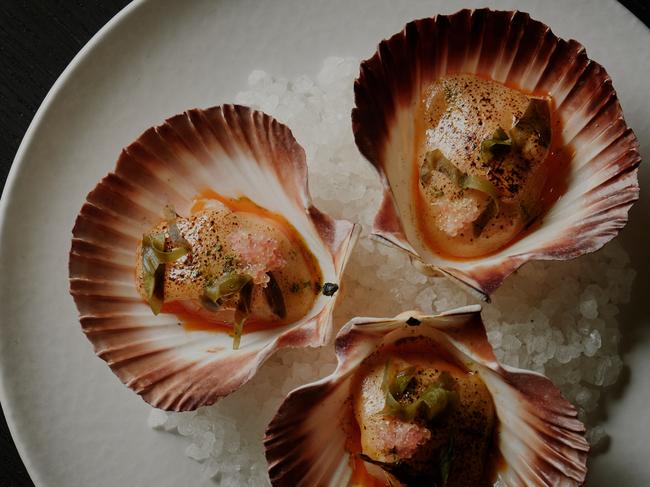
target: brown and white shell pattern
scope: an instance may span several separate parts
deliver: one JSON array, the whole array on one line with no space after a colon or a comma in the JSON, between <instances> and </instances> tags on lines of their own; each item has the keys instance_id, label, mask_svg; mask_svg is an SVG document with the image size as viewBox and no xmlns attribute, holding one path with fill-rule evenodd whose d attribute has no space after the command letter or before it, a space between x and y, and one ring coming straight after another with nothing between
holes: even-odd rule
<instances>
[{"instance_id":1,"label":"brown and white shell pattern","mask_svg":"<svg viewBox=\"0 0 650 487\"><path fill-rule=\"evenodd\" d=\"M304 152L287 127L265 114L243 106L224 105L202 110L194 109L168 119L164 124L147 130L121 153L114 171L107 175L88 195L75 223L69 261L70 290L78 309L83 330L97 353L123 382L153 406L168 410L192 410L211 403L235 390L251 378L264 360L280 347L320 346L330 338L332 331L332 312L337 298L319 295L309 313L300 321L272 329L245 333L241 348L233 351L231 337L224 333L185 330L175 315L162 313L155 316L137 292L135 274L136 251L144 233L160 222L164 205L172 205L181 216L189 214L193 199L207 189L231 197L246 196L270 211L281 214L296 228L319 263L324 281L338 283L359 231L352 223L331 218L312 205L307 186L307 169Z\"/></svg>"},{"instance_id":2,"label":"brown and white shell pattern","mask_svg":"<svg viewBox=\"0 0 650 487\"><path fill-rule=\"evenodd\" d=\"M353 471L350 455L345 447L346 437L340 418L351 392L355 371L364 360L382 347L407 337L426 337L461 363L469 364L480 376L492 396L497 417L496 438L501 459L495 483L506 487L537 486L576 486L584 483L589 446L584 437L585 426L577 419L577 412L548 378L537 373L500 365L495 358L480 317L480 306L473 305L429 317L416 311L405 312L394 318L354 318L340 331L336 340L337 368L331 375L290 392L266 430L265 447L271 481L274 486L350 486Z\"/></svg>"},{"instance_id":3,"label":"brown and white shell pattern","mask_svg":"<svg viewBox=\"0 0 650 487\"><path fill-rule=\"evenodd\" d=\"M566 41L555 36L548 26L519 11L464 10L451 15L442 15L409 22L402 31L381 42L375 54L361 64L360 74L355 84L355 107L351 114L357 147L380 174L385 196L374 221L373 234L410 254L415 264L425 273L442 273L460 280L487 298L510 273L529 260L568 259L597 250L614 237L627 221L628 210L639 197L637 170L640 160L637 138L626 124L611 80L604 68L588 58L584 46L573 40ZM488 256L464 260L451 260L428 250L420 241L414 226L409 182L414 170L412 161L413 113L423 89L442 76L462 73L479 75L530 92L548 93L553 98L555 115L562 126L561 141L572 153L568 175L568 189L548 211L537 229L499 251Z\"/></svg>"}]
</instances>

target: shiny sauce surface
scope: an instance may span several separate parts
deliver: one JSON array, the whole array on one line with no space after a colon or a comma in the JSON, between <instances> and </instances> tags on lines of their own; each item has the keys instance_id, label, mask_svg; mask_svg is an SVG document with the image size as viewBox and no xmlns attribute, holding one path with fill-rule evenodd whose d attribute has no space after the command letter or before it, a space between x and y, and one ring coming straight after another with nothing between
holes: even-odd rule
<instances>
[{"instance_id":1,"label":"shiny sauce surface","mask_svg":"<svg viewBox=\"0 0 650 487\"><path fill-rule=\"evenodd\" d=\"M174 314L186 330L221 332L232 334L236 303L227 299L218 310L206 307L203 297L205 287L229 272L242 273L253 276L254 283L251 301L251 313L245 321L244 333L282 326L299 320L309 312L321 289L322 274L317 260L298 231L284 216L266 209L247 198L229 198L212 191L206 191L195 199L189 217L177 217L176 224L181 234L192 246L191 254L175 262L166 264L163 312ZM272 273L283 298L287 315L280 317L274 313L265 294L269 279L267 270ZM162 222L151 231L166 231L168 223ZM140 275L141 256L139 252L136 276ZM138 279L138 287L142 295L142 283Z\"/></svg>"},{"instance_id":2,"label":"shiny sauce surface","mask_svg":"<svg viewBox=\"0 0 650 487\"><path fill-rule=\"evenodd\" d=\"M421 240L430 251L447 259L462 261L496 253L529 233L540 224L549 208L565 193L568 186L572 149L563 144L560 136L562 127L553 107L553 100L545 93L532 93L472 75L455 75L437 81L424 92L415 117L414 155L411 187L415 228ZM517 178L497 177L498 167L489 167L495 162L485 162L481 155L481 144L500 128L509 131L524 113L531 99L545 99L550 107L550 142L542 154L536 154L530 172L525 174L515 174ZM499 194L497 215L491 219L479 235L471 232L470 222L478 220L490 200L488 195L472 189L464 190L461 198L448 197L447 188L434 186L435 195L423 187L421 179L421 168L427 153L439 149L462 173L484 178L492 181ZM444 175L435 173L435 177L444 182Z\"/></svg>"}]
</instances>

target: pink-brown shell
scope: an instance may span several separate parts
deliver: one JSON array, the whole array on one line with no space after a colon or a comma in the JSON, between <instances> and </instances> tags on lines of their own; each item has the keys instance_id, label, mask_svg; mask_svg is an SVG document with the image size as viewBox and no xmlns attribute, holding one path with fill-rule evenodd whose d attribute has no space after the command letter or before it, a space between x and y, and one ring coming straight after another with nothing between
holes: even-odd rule
<instances>
[{"instance_id":1,"label":"pink-brown shell","mask_svg":"<svg viewBox=\"0 0 650 487\"><path fill-rule=\"evenodd\" d=\"M319 296L309 314L299 322L270 330L244 334L240 350L232 350L232 338L222 333L186 331L174 314L154 315L136 290L135 268L137 247L144 234L161 221L164 205L172 205L180 215L188 215L194 198L206 190L213 190L230 197L246 196L267 209L283 215L299 232L317 259L326 282L338 282L359 230L352 223L333 219L312 205L307 186L307 169L304 152L287 127L265 114L242 106L225 105L203 110L190 110L167 120L164 124L147 130L121 153L114 171L105 177L88 195L75 223L69 261L70 290L78 309L83 330L97 353L123 382L153 406L169 410L191 410L211 403L235 390L252 377L267 357L280 347L319 346L329 340L332 330L331 314L337 297Z\"/></svg>"},{"instance_id":2,"label":"pink-brown shell","mask_svg":"<svg viewBox=\"0 0 650 487\"><path fill-rule=\"evenodd\" d=\"M274 486L350 486L352 471L350 454L346 449L346 436L341 421L351 390L354 374L361 362L382 347L408 337L418 336L430 339L461 363L468 364L479 373L492 396L498 421L496 429L497 443L501 460L496 479L505 487L561 486L566 487L582 485L586 475L586 463L589 447L584 437L585 426L578 420L576 411L549 379L536 373L500 365L495 358L480 317L480 306L473 305L434 316L427 316L415 311L405 312L394 318L355 318L340 331L336 339L337 369L329 376L290 392L266 430L265 447L271 481Z\"/></svg>"},{"instance_id":3,"label":"pink-brown shell","mask_svg":"<svg viewBox=\"0 0 650 487\"><path fill-rule=\"evenodd\" d=\"M360 74L355 84L355 107L352 112L353 131L358 148L379 173L384 187L384 198L374 222L373 234L410 254L417 267L425 273L442 273L460 280L487 298L510 273L529 260L568 259L597 250L614 237L627 221L628 210L638 198L637 168L640 161L637 139L626 124L611 80L604 68L588 58L584 46L573 40L566 41L555 36L548 26L519 11L467 10L409 22L402 31L381 42L375 54L361 64ZM492 255L461 261L447 259L433 252L420 240L414 227L409 185L398 181L410 181L413 126L413 109L419 102L423 89L442 76L459 73L477 74L527 91L549 93L554 101L555 114L562 126L561 141L572 153L568 190L549 210L538 229Z\"/></svg>"}]
</instances>

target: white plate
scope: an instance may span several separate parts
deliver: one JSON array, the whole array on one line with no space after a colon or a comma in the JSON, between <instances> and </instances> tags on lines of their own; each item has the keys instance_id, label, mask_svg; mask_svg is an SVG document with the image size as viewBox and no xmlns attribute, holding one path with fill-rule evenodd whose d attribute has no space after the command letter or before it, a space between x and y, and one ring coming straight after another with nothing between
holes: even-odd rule
<instances>
[{"instance_id":1,"label":"white plate","mask_svg":"<svg viewBox=\"0 0 650 487\"><path fill-rule=\"evenodd\" d=\"M456 11L461 5L457 1L393 0L283 0L274 2L197 0L186 2L156 0L129 5L82 50L57 82L37 114L18 152L2 200L0 254L2 322L0 329L0 397L16 444L37 486L59 486L212 485L201 476L201 467L183 455L183 439L149 430L146 424L148 405L121 384L102 361L94 357L90 344L81 333L67 283L67 258L74 219L88 191L112 168L120 150L148 127L190 107L205 107L232 100L251 70L258 67L280 76L314 75L326 55L368 57L380 39L399 30L409 19ZM615 1L493 1L492 7L524 10L548 24L559 36L576 38L587 46L590 56L604 65L612 76L628 120L642 142L642 152L649 154L650 116L648 85L650 78L650 31ZM650 325L642 310L642 290L647 290L650 270L642 249L647 248L649 200L643 199L635 208L623 238L639 273L636 283L636 304L624 327L629 349L625 359L632 372L620 396L611 405L607 425L613 436L612 449L594 463L590 485L650 486L650 464L647 460L647 441L650 436ZM650 168L641 170L642 187L650 187ZM481 2L469 1L462 6L482 6Z\"/></svg>"}]
</instances>

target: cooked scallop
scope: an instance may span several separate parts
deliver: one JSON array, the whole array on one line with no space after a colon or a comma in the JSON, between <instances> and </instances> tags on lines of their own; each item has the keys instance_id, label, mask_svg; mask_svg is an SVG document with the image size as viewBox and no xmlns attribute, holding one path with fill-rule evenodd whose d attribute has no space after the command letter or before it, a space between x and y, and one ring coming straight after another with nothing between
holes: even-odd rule
<instances>
[{"instance_id":1,"label":"cooked scallop","mask_svg":"<svg viewBox=\"0 0 650 487\"><path fill-rule=\"evenodd\" d=\"M508 487L535 486L579 486L585 481L588 445L584 437L585 427L577 418L576 410L547 378L537 373L503 366L497 362L480 318L480 306L470 306L432 317L411 310L393 318L355 318L336 335L338 366L331 375L290 392L267 428L265 443L271 481L274 486L425 486L470 487L497 485Z\"/></svg>"},{"instance_id":2,"label":"cooked scallop","mask_svg":"<svg viewBox=\"0 0 650 487\"><path fill-rule=\"evenodd\" d=\"M628 210L638 198L637 167L640 161L637 139L625 123L611 80L603 67L588 58L583 45L556 37L547 26L519 11L463 10L456 13L411 21L402 31L381 42L374 56L362 62L355 88L355 106L351 114L357 148L379 172L385 195L374 220L373 235L409 254L416 268L428 275L446 275L487 299L516 268L533 259L569 259L598 249L611 240L626 223Z\"/></svg>"},{"instance_id":3,"label":"cooked scallop","mask_svg":"<svg viewBox=\"0 0 650 487\"><path fill-rule=\"evenodd\" d=\"M240 106L227 105L204 110L191 110L143 133L137 140L123 150L114 172L105 177L88 196L75 223L69 264L71 292L79 310L82 327L100 357L105 360L122 381L155 407L172 410L189 410L212 403L240 387L252 377L267 357L280 347L320 346L331 337L331 317L342 272L358 232L351 222L334 220L313 206L308 193L305 155L288 128L265 114Z\"/></svg>"}]
</instances>

